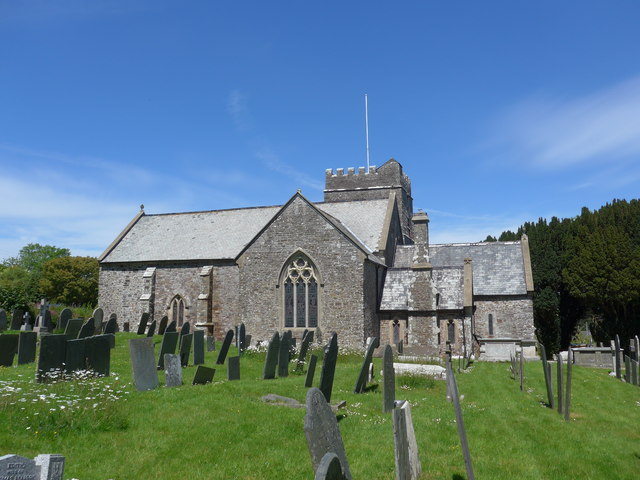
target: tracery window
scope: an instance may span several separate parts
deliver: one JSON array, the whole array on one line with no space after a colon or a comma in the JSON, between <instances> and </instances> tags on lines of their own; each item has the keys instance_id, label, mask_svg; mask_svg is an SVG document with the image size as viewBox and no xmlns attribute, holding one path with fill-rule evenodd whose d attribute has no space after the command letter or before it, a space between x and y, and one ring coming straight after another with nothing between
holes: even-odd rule
<instances>
[{"instance_id":1,"label":"tracery window","mask_svg":"<svg viewBox=\"0 0 640 480\"><path fill-rule=\"evenodd\" d=\"M318 321L318 282L317 273L313 264L304 255L297 255L288 265L284 273L283 283L284 303L284 324L285 328L313 328L317 327Z\"/></svg>"},{"instance_id":2,"label":"tracery window","mask_svg":"<svg viewBox=\"0 0 640 480\"><path fill-rule=\"evenodd\" d=\"M169 315L170 321L175 321L177 326L182 326L184 319L185 302L181 296L176 295L171 302L169 310Z\"/></svg>"}]
</instances>

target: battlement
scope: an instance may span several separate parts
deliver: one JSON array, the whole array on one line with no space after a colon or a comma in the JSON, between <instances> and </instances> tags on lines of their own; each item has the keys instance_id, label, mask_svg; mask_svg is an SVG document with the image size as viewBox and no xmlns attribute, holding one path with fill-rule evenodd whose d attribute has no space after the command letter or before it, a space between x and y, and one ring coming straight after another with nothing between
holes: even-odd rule
<instances>
[{"instance_id":1,"label":"battlement","mask_svg":"<svg viewBox=\"0 0 640 480\"><path fill-rule=\"evenodd\" d=\"M377 169L376 166L370 166L368 172L366 168L362 166L358 168L357 175L373 175L377 173ZM333 177L344 176L344 168L337 168L335 174L334 173L333 169L326 169L326 177ZM349 167L347 170L347 176L356 175L355 167Z\"/></svg>"}]
</instances>

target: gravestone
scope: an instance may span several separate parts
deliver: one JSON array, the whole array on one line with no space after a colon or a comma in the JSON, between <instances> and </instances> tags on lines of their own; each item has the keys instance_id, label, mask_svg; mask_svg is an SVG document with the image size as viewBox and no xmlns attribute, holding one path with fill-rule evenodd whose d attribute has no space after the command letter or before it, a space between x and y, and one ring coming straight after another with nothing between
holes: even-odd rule
<instances>
[{"instance_id":1,"label":"gravestone","mask_svg":"<svg viewBox=\"0 0 640 480\"><path fill-rule=\"evenodd\" d=\"M22 324L23 319L24 311L20 309L15 309L12 313L10 330L20 330L20 328Z\"/></svg>"},{"instance_id":2,"label":"gravestone","mask_svg":"<svg viewBox=\"0 0 640 480\"><path fill-rule=\"evenodd\" d=\"M573 358L571 346L568 349L567 365L567 369L566 388L564 402L564 412L565 420L568 421L570 420L570 411L571 393L572 371Z\"/></svg>"},{"instance_id":3,"label":"gravestone","mask_svg":"<svg viewBox=\"0 0 640 480\"><path fill-rule=\"evenodd\" d=\"M14 357L18 350L19 336L12 334L4 334L0 336L0 366L11 367L13 363Z\"/></svg>"},{"instance_id":4,"label":"gravestone","mask_svg":"<svg viewBox=\"0 0 640 480\"><path fill-rule=\"evenodd\" d=\"M0 309L0 331L2 331L7 330L8 326L8 323L6 311L4 309Z\"/></svg>"},{"instance_id":5,"label":"gravestone","mask_svg":"<svg viewBox=\"0 0 640 480\"><path fill-rule=\"evenodd\" d=\"M323 457L316 471L314 480L347 480L345 475L340 460L336 454L332 452L328 452Z\"/></svg>"},{"instance_id":6,"label":"gravestone","mask_svg":"<svg viewBox=\"0 0 640 480\"><path fill-rule=\"evenodd\" d=\"M163 363L164 361L165 385L167 387L174 387L181 386L183 382L182 379L182 368L179 355L168 353L164 355Z\"/></svg>"},{"instance_id":7,"label":"gravestone","mask_svg":"<svg viewBox=\"0 0 640 480\"><path fill-rule=\"evenodd\" d=\"M639 362L635 360L631 360L631 382L632 384L637 386L639 383Z\"/></svg>"},{"instance_id":8,"label":"gravestone","mask_svg":"<svg viewBox=\"0 0 640 480\"><path fill-rule=\"evenodd\" d=\"M637 335L634 337L635 355L635 359L636 361L640 361L640 340Z\"/></svg>"},{"instance_id":9,"label":"gravestone","mask_svg":"<svg viewBox=\"0 0 640 480\"><path fill-rule=\"evenodd\" d=\"M367 340L367 346L362 366L354 389L354 393L362 393L365 391L369 372L369 365L371 364L374 350L379 347L379 341L378 337L369 337Z\"/></svg>"},{"instance_id":10,"label":"gravestone","mask_svg":"<svg viewBox=\"0 0 640 480\"><path fill-rule=\"evenodd\" d=\"M164 335L165 332L167 327L168 322L168 318L167 316L163 316L158 326L158 334L160 335Z\"/></svg>"},{"instance_id":11,"label":"gravestone","mask_svg":"<svg viewBox=\"0 0 640 480\"><path fill-rule=\"evenodd\" d=\"M562 357L559 353L557 356L557 365L556 363L557 371L557 410L561 415L564 411L563 406L563 366Z\"/></svg>"},{"instance_id":12,"label":"gravestone","mask_svg":"<svg viewBox=\"0 0 640 480\"><path fill-rule=\"evenodd\" d=\"M20 328L21 331L31 331L33 330L33 326L31 323L31 316L29 312L28 311L24 313L22 326Z\"/></svg>"},{"instance_id":13,"label":"gravestone","mask_svg":"<svg viewBox=\"0 0 640 480\"><path fill-rule=\"evenodd\" d=\"M215 374L215 369L201 365L198 365L193 380L192 385L203 384L211 383Z\"/></svg>"},{"instance_id":14,"label":"gravestone","mask_svg":"<svg viewBox=\"0 0 640 480\"><path fill-rule=\"evenodd\" d=\"M67 338L63 333L59 335L45 335L40 338L40 346L39 355L36 373L36 381L39 383L45 382L58 373L62 373L66 356L66 346Z\"/></svg>"},{"instance_id":15,"label":"gravestone","mask_svg":"<svg viewBox=\"0 0 640 480\"><path fill-rule=\"evenodd\" d=\"M206 336L206 340L207 352L215 351L215 338L212 336Z\"/></svg>"},{"instance_id":16,"label":"gravestone","mask_svg":"<svg viewBox=\"0 0 640 480\"><path fill-rule=\"evenodd\" d=\"M16 455L8 455L0 456L0 479L5 480L63 480L65 456L59 455L42 454L37 456L34 460Z\"/></svg>"},{"instance_id":17,"label":"gravestone","mask_svg":"<svg viewBox=\"0 0 640 480\"><path fill-rule=\"evenodd\" d=\"M306 402L306 414L304 418L304 429L308 447L311 457L314 471L317 471L324 456L328 453L334 453L340 460L346 478L351 480L351 475L343 443L336 418L329 405L323 392L317 388L310 388L307 393Z\"/></svg>"},{"instance_id":18,"label":"gravestone","mask_svg":"<svg viewBox=\"0 0 640 480\"><path fill-rule=\"evenodd\" d=\"M130 331L130 323L129 321L125 321L123 325L123 332L125 332L129 333Z\"/></svg>"},{"instance_id":19,"label":"gravestone","mask_svg":"<svg viewBox=\"0 0 640 480\"><path fill-rule=\"evenodd\" d=\"M624 358L625 366L625 373L624 377L626 383L630 383L631 375L630 371L631 369L631 362L630 364L631 358L625 354Z\"/></svg>"},{"instance_id":20,"label":"gravestone","mask_svg":"<svg viewBox=\"0 0 640 480\"><path fill-rule=\"evenodd\" d=\"M451 388L452 399L454 404L454 408L456 417L456 423L458 430L461 445L465 462L465 466L467 475L467 480L475 480L470 453L467 440L461 408L458 387L450 360L447 364L447 373L446 371L447 381Z\"/></svg>"},{"instance_id":21,"label":"gravestone","mask_svg":"<svg viewBox=\"0 0 640 480\"><path fill-rule=\"evenodd\" d=\"M83 319L70 319L67 323L66 327L64 331L65 336L70 340L72 339L76 339L78 336L83 324Z\"/></svg>"},{"instance_id":22,"label":"gravestone","mask_svg":"<svg viewBox=\"0 0 640 480\"><path fill-rule=\"evenodd\" d=\"M614 362L615 372L616 378L621 379L621 362L622 362L619 336L617 334L614 340Z\"/></svg>"},{"instance_id":23,"label":"gravestone","mask_svg":"<svg viewBox=\"0 0 640 480\"><path fill-rule=\"evenodd\" d=\"M111 316L107 321L105 325L103 330L103 334L115 334L117 330L117 322L115 317Z\"/></svg>"},{"instance_id":24,"label":"gravestone","mask_svg":"<svg viewBox=\"0 0 640 480\"><path fill-rule=\"evenodd\" d=\"M228 369L227 373L228 373L228 381L236 380L240 380L240 355L235 357L229 357L228 366L227 364Z\"/></svg>"},{"instance_id":25,"label":"gravestone","mask_svg":"<svg viewBox=\"0 0 640 480\"><path fill-rule=\"evenodd\" d=\"M395 458L396 480L417 480L421 472L421 465L419 457L417 443L411 415L410 405L408 401L397 402L396 406L393 410L393 427L395 454Z\"/></svg>"},{"instance_id":26,"label":"gravestone","mask_svg":"<svg viewBox=\"0 0 640 480\"><path fill-rule=\"evenodd\" d=\"M280 346L280 337L278 332L275 332L268 346L265 361L263 372L263 379L274 379L275 377L276 369L278 361Z\"/></svg>"},{"instance_id":27,"label":"gravestone","mask_svg":"<svg viewBox=\"0 0 640 480\"><path fill-rule=\"evenodd\" d=\"M540 344L542 362L543 370L547 392L548 404L550 408L554 409L554 399L552 387L552 382L550 366L548 363L546 355L546 350L543 344Z\"/></svg>"},{"instance_id":28,"label":"gravestone","mask_svg":"<svg viewBox=\"0 0 640 480\"><path fill-rule=\"evenodd\" d=\"M306 330L302 338L301 345L297 360L296 368L296 372L299 372L303 370L304 365L306 361L306 354L307 356L309 346L313 340L313 331Z\"/></svg>"},{"instance_id":29,"label":"gravestone","mask_svg":"<svg viewBox=\"0 0 640 480\"><path fill-rule=\"evenodd\" d=\"M215 364L223 365L224 363L233 339L234 333L231 328L226 334L225 338L222 345L217 359Z\"/></svg>"},{"instance_id":30,"label":"gravestone","mask_svg":"<svg viewBox=\"0 0 640 480\"><path fill-rule=\"evenodd\" d=\"M191 354L191 349L193 338L193 334L185 334L180 336L180 351L181 365L184 367L188 366L190 354Z\"/></svg>"},{"instance_id":31,"label":"gravestone","mask_svg":"<svg viewBox=\"0 0 640 480\"><path fill-rule=\"evenodd\" d=\"M177 322L174 320L167 325L165 332L177 332Z\"/></svg>"},{"instance_id":32,"label":"gravestone","mask_svg":"<svg viewBox=\"0 0 640 480\"><path fill-rule=\"evenodd\" d=\"M35 457L35 464L40 467L40 480L62 480L64 472L65 458L63 455L53 454L41 454Z\"/></svg>"},{"instance_id":33,"label":"gravestone","mask_svg":"<svg viewBox=\"0 0 640 480\"><path fill-rule=\"evenodd\" d=\"M92 317L87 320L81 327L77 337L79 339L91 337L95 332L95 321Z\"/></svg>"},{"instance_id":34,"label":"gravestone","mask_svg":"<svg viewBox=\"0 0 640 480\"><path fill-rule=\"evenodd\" d=\"M60 314L59 316L58 323L56 327L58 329L65 330L68 322L72 317L72 310L68 308L64 308Z\"/></svg>"},{"instance_id":35,"label":"gravestone","mask_svg":"<svg viewBox=\"0 0 640 480\"><path fill-rule=\"evenodd\" d=\"M138 326L137 333L139 335L144 335L147 327L147 325L149 318L149 313L147 312L143 312L145 313L142 313L140 321Z\"/></svg>"},{"instance_id":36,"label":"gravestone","mask_svg":"<svg viewBox=\"0 0 640 480\"><path fill-rule=\"evenodd\" d=\"M239 343L238 347L240 352L244 352L247 347L246 342L246 328L244 323L241 323L239 329L239 335L238 333L239 339Z\"/></svg>"},{"instance_id":37,"label":"gravestone","mask_svg":"<svg viewBox=\"0 0 640 480\"><path fill-rule=\"evenodd\" d=\"M193 334L193 364L196 365L204 364L205 360L205 355L204 336L205 332L202 330L194 330Z\"/></svg>"},{"instance_id":38,"label":"gravestone","mask_svg":"<svg viewBox=\"0 0 640 480\"><path fill-rule=\"evenodd\" d=\"M179 334L176 332L165 332L162 340L158 362L158 369L164 369L164 354L175 354L178 341Z\"/></svg>"},{"instance_id":39,"label":"gravestone","mask_svg":"<svg viewBox=\"0 0 640 480\"><path fill-rule=\"evenodd\" d=\"M317 356L313 354L310 357L309 364L306 377L305 380L305 387L310 388L308 387L312 387L313 382L314 378L317 361Z\"/></svg>"},{"instance_id":40,"label":"gravestone","mask_svg":"<svg viewBox=\"0 0 640 480\"><path fill-rule=\"evenodd\" d=\"M109 376L110 372L110 359L111 347L108 335L98 335L96 336L88 337L85 342L85 356L88 369L92 370L96 374L102 376Z\"/></svg>"},{"instance_id":41,"label":"gravestone","mask_svg":"<svg viewBox=\"0 0 640 480\"><path fill-rule=\"evenodd\" d=\"M65 373L70 374L76 371L84 370L87 368L86 364L85 345L86 339L72 339L66 341L65 366L64 365Z\"/></svg>"},{"instance_id":42,"label":"gravestone","mask_svg":"<svg viewBox=\"0 0 640 480\"><path fill-rule=\"evenodd\" d=\"M288 367L289 363L292 333L291 330L287 330L282 336L280 343L279 353L278 360L278 376L283 378L288 376Z\"/></svg>"},{"instance_id":43,"label":"gravestone","mask_svg":"<svg viewBox=\"0 0 640 480\"><path fill-rule=\"evenodd\" d=\"M91 319L92 317L94 321L94 332L98 332L101 331L102 325L104 318L104 312L102 308L98 307L99 308L94 309Z\"/></svg>"},{"instance_id":44,"label":"gravestone","mask_svg":"<svg viewBox=\"0 0 640 480\"><path fill-rule=\"evenodd\" d=\"M134 384L137 391L145 391L157 388L159 384L157 369L154 354L154 347L153 338L145 338L129 339L129 347Z\"/></svg>"},{"instance_id":45,"label":"gravestone","mask_svg":"<svg viewBox=\"0 0 640 480\"><path fill-rule=\"evenodd\" d=\"M190 326L189 322L184 322L180 330L180 335L186 335L190 333Z\"/></svg>"},{"instance_id":46,"label":"gravestone","mask_svg":"<svg viewBox=\"0 0 640 480\"><path fill-rule=\"evenodd\" d=\"M246 334L245 336L244 347L245 345L245 350L249 348L251 344L252 337L250 334Z\"/></svg>"},{"instance_id":47,"label":"gravestone","mask_svg":"<svg viewBox=\"0 0 640 480\"><path fill-rule=\"evenodd\" d=\"M150 338L154 336L156 328L156 322L154 319L149 326L149 328L146 336Z\"/></svg>"},{"instance_id":48,"label":"gravestone","mask_svg":"<svg viewBox=\"0 0 640 480\"><path fill-rule=\"evenodd\" d=\"M319 388L325 396L327 402L331 402L331 397L334 378L338 352L338 346L337 333L333 333L328 344L325 346L324 353L323 364L321 372Z\"/></svg>"},{"instance_id":49,"label":"gravestone","mask_svg":"<svg viewBox=\"0 0 640 480\"><path fill-rule=\"evenodd\" d=\"M37 334L36 332L19 332L18 351L18 359L17 361L18 365L26 364L35 362L36 356Z\"/></svg>"},{"instance_id":50,"label":"gravestone","mask_svg":"<svg viewBox=\"0 0 640 480\"><path fill-rule=\"evenodd\" d=\"M395 373L393 363L393 354L391 346L387 344L384 349L383 360L383 412L389 412L393 410L395 406Z\"/></svg>"}]
</instances>

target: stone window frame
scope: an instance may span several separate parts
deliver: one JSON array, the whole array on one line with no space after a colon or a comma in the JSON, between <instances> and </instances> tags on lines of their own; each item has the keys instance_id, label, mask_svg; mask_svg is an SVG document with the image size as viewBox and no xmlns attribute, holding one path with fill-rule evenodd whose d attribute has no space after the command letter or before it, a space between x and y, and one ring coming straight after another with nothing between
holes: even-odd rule
<instances>
[{"instance_id":1,"label":"stone window frame","mask_svg":"<svg viewBox=\"0 0 640 480\"><path fill-rule=\"evenodd\" d=\"M280 306L280 325L287 330L314 330L320 327L323 309L322 292L324 288L324 284L316 262L308 253L301 249L297 249L294 253L290 255L284 263L280 273L277 286L278 294L278 299ZM301 258L304 259L307 264L312 270L312 274L317 286L316 296L317 306L317 313L316 326L313 327L309 326L308 315L309 311L307 302L305 309L305 326L297 326L296 289L294 283L293 294L294 292L293 307L294 311L293 326L286 326L286 290L285 285L290 276L294 262ZM304 264L299 267L304 270Z\"/></svg>"},{"instance_id":2,"label":"stone window frame","mask_svg":"<svg viewBox=\"0 0 640 480\"><path fill-rule=\"evenodd\" d=\"M167 309L168 312L169 322L176 320L176 325L179 327L183 325L185 320L186 314L186 310L188 309L185 298L179 294L175 294L172 298ZM177 312L173 309L178 308ZM180 307L182 307L181 312Z\"/></svg>"}]
</instances>

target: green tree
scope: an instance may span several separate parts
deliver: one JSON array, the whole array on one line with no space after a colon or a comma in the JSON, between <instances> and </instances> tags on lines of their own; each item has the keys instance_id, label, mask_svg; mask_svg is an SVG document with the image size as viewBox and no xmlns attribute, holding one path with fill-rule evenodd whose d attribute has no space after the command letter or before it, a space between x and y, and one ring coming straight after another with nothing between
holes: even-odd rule
<instances>
[{"instance_id":1,"label":"green tree","mask_svg":"<svg viewBox=\"0 0 640 480\"><path fill-rule=\"evenodd\" d=\"M98 259L91 257L67 257L54 258L44 264L40 281L40 289L46 297L55 302L59 302L68 305L96 305L98 298L98 276L99 268Z\"/></svg>"},{"instance_id":2,"label":"green tree","mask_svg":"<svg viewBox=\"0 0 640 480\"><path fill-rule=\"evenodd\" d=\"M25 310L31 301L30 292L31 275L24 268L17 266L5 266L0 272L0 307L10 312L17 308Z\"/></svg>"}]
</instances>

